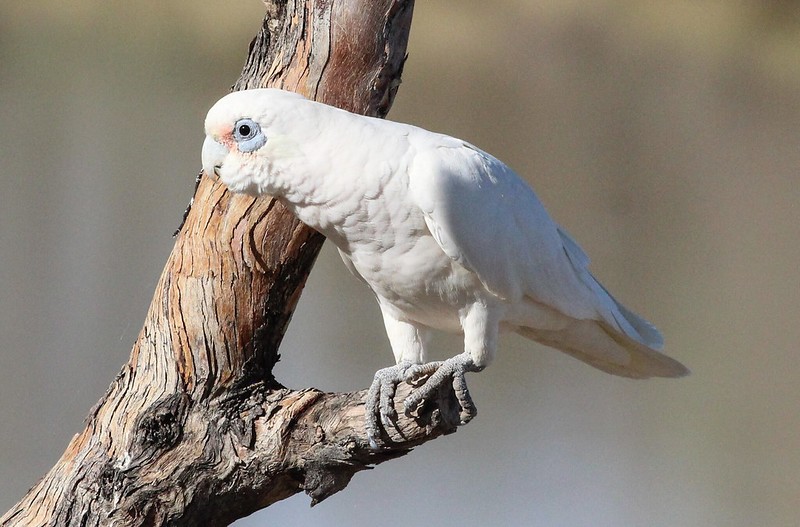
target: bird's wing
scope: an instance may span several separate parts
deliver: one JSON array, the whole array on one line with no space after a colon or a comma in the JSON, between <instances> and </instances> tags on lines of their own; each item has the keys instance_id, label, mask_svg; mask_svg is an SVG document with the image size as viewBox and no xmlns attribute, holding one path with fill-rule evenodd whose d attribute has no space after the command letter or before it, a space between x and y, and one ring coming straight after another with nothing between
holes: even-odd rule
<instances>
[{"instance_id":1,"label":"bird's wing","mask_svg":"<svg viewBox=\"0 0 800 527\"><path fill-rule=\"evenodd\" d=\"M576 243L552 220L530 187L509 168L494 157L470 145L448 138L435 147L419 149L410 168L409 183L412 198L423 212L428 228L445 253L454 260L477 275L488 290L508 302L520 302L526 297L575 319L602 321L633 339L653 349L660 349L662 339L654 327L619 304L588 271L589 259Z\"/></svg>"}]
</instances>

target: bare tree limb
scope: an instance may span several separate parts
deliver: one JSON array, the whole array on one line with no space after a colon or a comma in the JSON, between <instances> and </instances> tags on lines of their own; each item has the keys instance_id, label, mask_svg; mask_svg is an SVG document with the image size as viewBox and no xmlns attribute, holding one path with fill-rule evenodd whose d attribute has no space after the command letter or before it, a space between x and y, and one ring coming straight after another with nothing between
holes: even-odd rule
<instances>
[{"instance_id":1,"label":"bare tree limb","mask_svg":"<svg viewBox=\"0 0 800 527\"><path fill-rule=\"evenodd\" d=\"M364 430L364 393L330 394L313 389L294 391L282 387L272 376L280 342L324 237L298 222L278 202L230 194L218 181L203 177L156 289L146 320L128 361L55 466L0 521L3 527L27 525L98 525L224 525L304 489L315 503L344 488L355 472L407 453L412 447L453 430L459 414L451 391L424 406L417 417L402 415L381 450L369 450ZM352 111L383 117L388 112L400 79L413 9L413 0L269 0L262 28L251 44L249 57L235 89L262 86L282 87ZM410 388L402 384L397 395L401 401Z\"/></svg>"}]
</instances>

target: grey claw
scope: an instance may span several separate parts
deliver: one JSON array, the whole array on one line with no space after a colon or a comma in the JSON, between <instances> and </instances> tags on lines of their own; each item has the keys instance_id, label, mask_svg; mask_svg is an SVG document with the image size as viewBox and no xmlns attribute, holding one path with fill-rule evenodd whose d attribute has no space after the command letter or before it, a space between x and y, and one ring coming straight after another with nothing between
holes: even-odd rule
<instances>
[{"instance_id":1,"label":"grey claw","mask_svg":"<svg viewBox=\"0 0 800 527\"><path fill-rule=\"evenodd\" d=\"M452 386L461 409L459 413L460 424L465 424L475 417L477 410L468 390L465 377L466 372L479 371L468 353L463 353L447 360L415 365L405 361L377 371L365 398L365 413L366 431L370 448L379 449L378 440L381 434L381 425L386 429L396 424L397 413L394 407L394 401L397 385L402 382L408 382L417 387L403 403L407 413L413 411L424 401L430 399L439 388L447 384Z\"/></svg>"},{"instance_id":2,"label":"grey claw","mask_svg":"<svg viewBox=\"0 0 800 527\"><path fill-rule=\"evenodd\" d=\"M412 365L407 371L407 382L415 387L424 385L428 377L435 373L437 370L443 363L442 361L435 361L422 364Z\"/></svg>"},{"instance_id":3,"label":"grey claw","mask_svg":"<svg viewBox=\"0 0 800 527\"><path fill-rule=\"evenodd\" d=\"M474 418L477 414L477 409L469 392L464 374L453 376L453 386L455 394L461 408L460 415L460 424L462 425L466 424Z\"/></svg>"},{"instance_id":4,"label":"grey claw","mask_svg":"<svg viewBox=\"0 0 800 527\"><path fill-rule=\"evenodd\" d=\"M367 393L365 401L365 426L370 448L378 449L377 441L380 436L380 423L386 428L394 425L398 415L394 407L394 399L397 385L406 380L411 363L404 361L394 366L378 370L375 374L374 379Z\"/></svg>"},{"instance_id":5,"label":"grey claw","mask_svg":"<svg viewBox=\"0 0 800 527\"><path fill-rule=\"evenodd\" d=\"M420 388L416 389L404 402L406 411L413 411L425 400L431 398L440 387L448 383L452 384L457 400L461 408L459 418L461 424L465 424L475 417L477 409L469 393L464 373L480 370L474 364L470 355L465 352L442 362L430 363L413 367L410 373L415 374L419 377L428 374L435 369Z\"/></svg>"}]
</instances>

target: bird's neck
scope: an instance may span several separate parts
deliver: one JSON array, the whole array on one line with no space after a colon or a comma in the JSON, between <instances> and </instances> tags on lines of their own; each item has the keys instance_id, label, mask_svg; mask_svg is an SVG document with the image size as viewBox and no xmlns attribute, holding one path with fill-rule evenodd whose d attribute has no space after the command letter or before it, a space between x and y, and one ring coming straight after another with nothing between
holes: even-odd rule
<instances>
[{"instance_id":1,"label":"bird's neck","mask_svg":"<svg viewBox=\"0 0 800 527\"><path fill-rule=\"evenodd\" d=\"M298 188L297 181L294 188L278 199L302 222L318 231L340 248L347 247L346 225L352 223L352 219L359 215L358 202L348 202L335 192L327 192L323 189L317 188Z\"/></svg>"}]
</instances>

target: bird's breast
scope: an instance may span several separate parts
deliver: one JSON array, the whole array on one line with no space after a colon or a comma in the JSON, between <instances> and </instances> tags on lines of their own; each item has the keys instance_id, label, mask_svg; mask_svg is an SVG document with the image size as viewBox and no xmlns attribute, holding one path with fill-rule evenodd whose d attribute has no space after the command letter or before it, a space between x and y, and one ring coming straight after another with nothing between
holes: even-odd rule
<instances>
[{"instance_id":1,"label":"bird's breast","mask_svg":"<svg viewBox=\"0 0 800 527\"><path fill-rule=\"evenodd\" d=\"M477 277L447 256L427 230L424 224L418 231L403 234L394 233L395 237L391 241L375 239L351 245L353 250L348 256L352 263L351 267L371 288L382 305L392 309L399 317L437 329L448 331L460 331L459 311L474 300L474 292L481 289Z\"/></svg>"},{"instance_id":2,"label":"bird's breast","mask_svg":"<svg viewBox=\"0 0 800 527\"><path fill-rule=\"evenodd\" d=\"M459 311L472 302L476 293L484 290L477 277L445 254L428 229L423 213L409 195L408 188L407 167L391 163L371 164L370 169L357 176L339 176L326 182L330 187L326 192L325 207L319 216L329 218L316 226L338 247L350 270L368 284L383 307L392 309L396 316L434 328L449 331L460 331Z\"/></svg>"}]
</instances>

